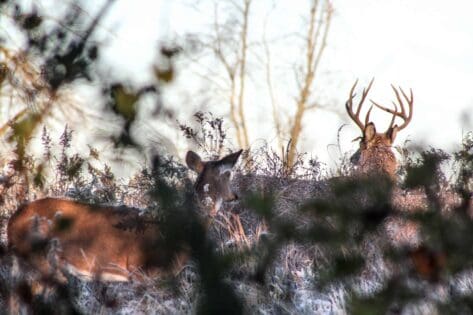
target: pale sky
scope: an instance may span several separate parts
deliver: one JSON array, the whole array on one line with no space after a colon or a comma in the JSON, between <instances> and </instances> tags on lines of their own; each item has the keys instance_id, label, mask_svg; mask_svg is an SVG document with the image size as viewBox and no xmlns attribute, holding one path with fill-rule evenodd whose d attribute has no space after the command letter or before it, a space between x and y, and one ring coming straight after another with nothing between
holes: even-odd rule
<instances>
[{"instance_id":1,"label":"pale sky","mask_svg":"<svg viewBox=\"0 0 473 315\"><path fill-rule=\"evenodd\" d=\"M471 112L473 108L473 36L472 1L408 0L333 0L335 10L328 41L328 46L321 64L316 98L338 105L342 111L349 90L355 79L359 78L361 84L367 84L371 77L377 77L369 97L388 105L393 99L390 83L401 86L406 90L413 88L415 100L414 116L410 125L399 134L396 144L401 144L407 137L413 142L448 149L460 143L462 132L472 130L472 117L466 122L461 120L462 114ZM184 4L192 1L158 1L151 5L149 1L118 1L109 19L112 23L115 35L111 48L107 53L107 63L120 63L121 71L141 79L149 75L148 64L155 56L156 43L153 39L204 29L209 22L212 12L205 9L197 11ZM345 122L350 125L342 131L342 150L354 149L356 145L349 142L360 133L345 116L343 121L333 114L318 111L306 117L304 139L299 150L316 155L325 162L337 156L334 152L327 152L327 145L335 143L336 130ZM270 32L282 33L292 29L297 30L307 4L305 0L292 1L277 1L277 6L271 13L269 25ZM263 127L261 123L267 115L267 110L250 101L247 106L253 138L270 141L274 139L271 122ZM376 113L372 116L380 129L384 129L389 118L386 113ZM175 82L180 90L192 89L193 82L179 80ZM267 12L269 1L260 1L253 12ZM192 111L192 106L189 113L182 111L181 119L189 118ZM258 21L254 21L255 33L260 32ZM254 99L264 101L264 96L250 95ZM281 95L281 100L290 99L292 95ZM301 58L295 53L285 58ZM150 10L140 10L150 5ZM219 109L208 109L219 113ZM249 88L250 93L258 93ZM252 141L257 146L258 140Z\"/></svg>"},{"instance_id":2,"label":"pale sky","mask_svg":"<svg viewBox=\"0 0 473 315\"><path fill-rule=\"evenodd\" d=\"M359 87L367 84L372 77L377 78L369 97L388 106L394 98L390 84L400 85L406 90L413 88L415 100L413 120L409 126L399 134L395 144L402 144L407 137L415 144L424 144L448 150L460 145L462 133L473 130L473 116L462 120L462 114L470 114L473 109L473 20L471 16L473 1L465 0L333 0L334 14L326 50L320 66L314 98L322 103L334 105L343 113L345 101L351 86L356 78L360 79ZM203 30L211 23L212 15L211 7L202 7L199 11L188 6L194 0L117 0L103 25L103 36L108 44L102 55L102 61L116 69L111 75L123 79L130 76L139 81L145 81L151 76L150 65L156 57L157 39ZM327 147L336 142L337 129L344 123L349 124L341 133L342 151L353 150L357 147L351 140L361 134L346 115L339 116L317 110L305 118L304 140L299 144L299 150L318 157L325 163L338 159L336 151ZM294 32L301 32L301 16L307 15L307 0L255 0L254 14L250 27L254 41L261 37L263 23L271 3L277 3L268 18L268 37ZM247 110L253 146L257 146L263 141L274 143L275 136L272 121L267 121L269 105L267 93L257 78L252 78L247 93ZM278 78L274 79L277 90L278 103L290 108L293 95L284 92L287 77L292 75L291 68L282 66L277 70ZM191 93L198 87L202 87L202 82L193 82L184 70L180 70L178 79L169 94L183 92ZM275 47L273 57L289 64L303 56L290 47ZM380 112L371 115L379 129L385 129L390 117L385 113ZM189 103L187 108L178 108L179 120L188 121L196 107ZM177 143L181 157L188 144L183 140ZM218 114L226 113L221 107L207 109ZM173 107L175 98L171 94L169 107ZM98 2L90 0L90 7L96 7Z\"/></svg>"}]
</instances>

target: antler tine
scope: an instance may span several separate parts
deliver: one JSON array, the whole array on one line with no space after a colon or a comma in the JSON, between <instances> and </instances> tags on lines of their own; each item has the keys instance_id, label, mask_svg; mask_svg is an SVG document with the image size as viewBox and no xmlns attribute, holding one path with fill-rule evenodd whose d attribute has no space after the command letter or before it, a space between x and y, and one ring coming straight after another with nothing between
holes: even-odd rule
<instances>
[{"instance_id":1,"label":"antler tine","mask_svg":"<svg viewBox=\"0 0 473 315\"><path fill-rule=\"evenodd\" d=\"M397 115L393 114L392 117L391 121L387 130L389 131L392 127L393 128L396 116ZM392 102L394 106L396 113L397 111L397 104L394 102Z\"/></svg>"},{"instance_id":2,"label":"antler tine","mask_svg":"<svg viewBox=\"0 0 473 315\"><path fill-rule=\"evenodd\" d=\"M381 109L394 115L395 113L396 112L391 109L383 106L371 99L370 98L370 102L374 105Z\"/></svg>"},{"instance_id":3,"label":"antler tine","mask_svg":"<svg viewBox=\"0 0 473 315\"><path fill-rule=\"evenodd\" d=\"M393 85L391 85L394 92L399 103L400 111L398 111L398 107L396 103L392 102L395 108L394 110L383 106L377 103L372 100L370 100L374 105L383 110L392 114L393 116L389 128L393 128L394 121L396 116L404 120L402 125L398 126L398 130L404 129L410 122L412 118L413 110L413 93L411 88L410 91L410 98L399 86L400 94L397 88ZM407 115L403 100L402 99L401 94L405 99L408 104L409 112Z\"/></svg>"},{"instance_id":4,"label":"antler tine","mask_svg":"<svg viewBox=\"0 0 473 315\"><path fill-rule=\"evenodd\" d=\"M365 117L365 126L368 125L370 117L370 114L373 108L373 106L371 106L367 113Z\"/></svg>"},{"instance_id":5,"label":"antler tine","mask_svg":"<svg viewBox=\"0 0 473 315\"><path fill-rule=\"evenodd\" d=\"M405 93L401 87L399 87L400 90L404 98L407 100L409 108L410 114L410 116L412 116L413 106L414 99L412 90L411 88L409 89L410 93L410 97L408 97L406 93Z\"/></svg>"},{"instance_id":6,"label":"antler tine","mask_svg":"<svg viewBox=\"0 0 473 315\"><path fill-rule=\"evenodd\" d=\"M358 78L357 78L352 87L350 91L350 96L354 95L353 93L356 86L358 82Z\"/></svg>"},{"instance_id":7,"label":"antler tine","mask_svg":"<svg viewBox=\"0 0 473 315\"><path fill-rule=\"evenodd\" d=\"M398 90L392 85L391 85L395 93L401 109L401 113L399 113L396 108L396 115L403 119L404 121L402 125L398 126L398 130L401 130L405 128L410 122L412 118L413 110L413 100L414 102L413 96L412 89L410 89L410 98L409 98L400 86L399 89L401 93L406 100L408 104L409 112L410 113L406 114L404 103L402 99Z\"/></svg>"},{"instance_id":8,"label":"antler tine","mask_svg":"<svg viewBox=\"0 0 473 315\"><path fill-rule=\"evenodd\" d=\"M399 92L395 86L391 84L391 86L393 90L400 105L401 109L401 114L404 115L405 115L405 109L403 104L402 99L400 96ZM397 113L397 110L396 111Z\"/></svg>"},{"instance_id":9,"label":"antler tine","mask_svg":"<svg viewBox=\"0 0 473 315\"><path fill-rule=\"evenodd\" d=\"M355 97L354 90L358 82L358 79L357 79L350 90L349 98L347 100L345 106L348 114L352 120L356 123L358 127L362 130L364 129L363 123L359 120L359 115L355 114L353 111L353 98ZM359 110L357 107L357 112L358 114Z\"/></svg>"},{"instance_id":10,"label":"antler tine","mask_svg":"<svg viewBox=\"0 0 473 315\"><path fill-rule=\"evenodd\" d=\"M371 109L369 110L365 119L365 125L360 119L360 114L362 106L369 92L374 81L374 77L367 87L363 89L362 95L356 109L356 112L353 111L353 99L356 95L355 93L354 95L354 90L358 82L358 78L355 82L350 91L349 99L347 100L345 105L346 107L347 112L352 120L356 123L361 130L364 130L365 126L368 122Z\"/></svg>"},{"instance_id":11,"label":"antler tine","mask_svg":"<svg viewBox=\"0 0 473 315\"><path fill-rule=\"evenodd\" d=\"M356 115L357 114L358 116L361 110L361 106L364 102L366 98L366 97L370 90L374 80L374 78L373 77L368 86L368 87L363 89L362 96L359 103L357 111Z\"/></svg>"},{"instance_id":12,"label":"antler tine","mask_svg":"<svg viewBox=\"0 0 473 315\"><path fill-rule=\"evenodd\" d=\"M377 103L371 99L370 98L370 102L377 107L387 112L392 114L392 118L388 128L388 130L393 127L394 121L395 123L395 118L397 115L397 107L396 103L392 102L395 108L395 110L393 110Z\"/></svg>"}]
</instances>

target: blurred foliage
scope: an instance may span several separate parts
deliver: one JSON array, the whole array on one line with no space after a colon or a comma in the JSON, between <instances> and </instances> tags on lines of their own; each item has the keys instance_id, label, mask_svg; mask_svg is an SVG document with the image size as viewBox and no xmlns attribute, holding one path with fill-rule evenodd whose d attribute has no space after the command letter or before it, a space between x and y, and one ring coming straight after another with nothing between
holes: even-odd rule
<instances>
[{"instance_id":1,"label":"blurred foliage","mask_svg":"<svg viewBox=\"0 0 473 315\"><path fill-rule=\"evenodd\" d=\"M45 25L43 15L35 5L30 8L25 7L18 1L1 2L1 14L12 18L17 30L26 38L26 46L22 48L21 55L22 60L34 61L42 71L36 74L42 84L39 88L46 91L49 100L39 107L23 109L10 123L10 142L16 146L16 158L15 170L26 180L21 184L28 189L31 176L36 185L45 187L45 165L55 157L51 152L51 138L43 128L42 142L45 150L45 162L38 162L29 158L28 147L30 140L51 112L55 97L63 87L82 80L93 81L101 86L106 104L105 110L120 118L121 130L118 137L112 136L115 145L130 147L142 151L130 131L136 119L139 101L143 95L158 92L158 84L171 82L174 76L172 57L180 50L163 47L160 51L160 63L155 68L156 84L135 88L124 82L107 82L94 70L102 47L93 39L93 35L107 11L111 8L113 1L107 1L90 21L79 3L72 3L62 16L56 18L61 23L53 23L53 27ZM202 291L198 308L201 314L242 313L242 304L224 278L224 270L214 249L215 245L208 239L197 213L189 187L184 190L184 196L164 179L181 171L171 170L168 163L163 163L161 158L155 156L151 173L153 182L149 187L148 196L159 204L160 214L159 218L166 241L166 252L171 253L189 244L199 267ZM78 154L71 155L67 152L71 145L72 132L67 125L60 139L61 155L56 164L57 183L55 196L61 193L73 198L96 203L98 198L104 197L101 202L113 202L118 191L107 167L101 172L88 163L89 176L92 176L91 191L86 189L89 177L84 177L85 159ZM4 292L2 301L7 301L9 295L15 291L27 308L34 313L63 314L78 312L70 296L61 294L69 292L51 278L43 280L57 289L53 299L45 295L35 296L27 282L12 283ZM1 51L12 65L2 65L2 78L9 76L12 89L20 89L13 80L16 74L13 69L21 60L13 58L7 48ZM97 188L97 178L112 194L101 195ZM33 90L33 98L27 98L27 105L36 103ZM149 252L149 263L154 263L152 248ZM91 157L97 157L97 152L91 149ZM62 226L66 230L71 222L65 222ZM46 249L41 245L37 251ZM161 113L157 107L154 113ZM0 40L7 41L7 37ZM182 206L183 199L186 203Z\"/></svg>"},{"instance_id":2,"label":"blurred foliage","mask_svg":"<svg viewBox=\"0 0 473 315\"><path fill-rule=\"evenodd\" d=\"M71 2L63 17L57 17L60 22L51 27L45 26L43 12L39 12L38 6L27 7L19 1L5 1L2 5L2 15L11 17L18 29L27 38L27 44L23 52L27 59L39 56L44 79L54 92L61 86L81 78L92 80L92 66L99 53L99 48L91 39L101 20L115 1L111 0L106 2L92 20L88 24L86 16L80 6ZM1 39L5 41L6 37Z\"/></svg>"},{"instance_id":3,"label":"blurred foliage","mask_svg":"<svg viewBox=\"0 0 473 315\"><path fill-rule=\"evenodd\" d=\"M220 117L214 117L212 113L206 113L198 111L194 116L197 127L194 128L183 123L179 123L179 127L184 137L198 146L200 150L204 152L210 158L216 158L222 155L224 149L228 144L228 139L226 131L223 127L223 119Z\"/></svg>"},{"instance_id":4,"label":"blurred foliage","mask_svg":"<svg viewBox=\"0 0 473 315\"><path fill-rule=\"evenodd\" d=\"M452 158L443 151L432 149L420 153L418 160L410 159L405 167L404 181L398 185L389 178L378 174L354 177L345 176L321 179L320 163L312 159L307 167L302 154L292 163L288 162L287 155L266 151L261 159L253 153L251 163L245 170L251 170L254 181L260 177L271 182L265 190L253 186L240 202L249 217L268 226L266 233L253 233L250 246L230 247L213 238L199 214L186 168L170 157L154 156L151 167L146 167L126 185L120 185L108 166L98 167L91 161L100 160L100 152L91 147L88 155L72 153L73 133L67 124L56 146L47 129L43 127L41 138L44 151L41 159L33 158L29 151L30 138L42 128L52 105L47 101L43 107L27 106L8 123L9 139L15 146L16 159L12 163L15 173L1 178L2 202L6 205L9 200L17 203L34 197L33 190L39 187L43 193L68 197L92 203L126 203L128 197L152 211L150 215L160 226L166 242L161 249L170 254L185 248L190 248L198 279L194 285L194 311L199 314L238 314L249 312L245 288L263 291L261 299L274 300L274 313L283 313L284 305L297 304L294 291L301 269L309 275L313 291L324 292L339 284L346 290L346 312L353 314L370 314L401 313L414 303L428 300L440 314L472 314L472 286L465 292L454 288L453 281L472 269L473 247L472 194L473 154L473 138L470 132L465 137L461 149L453 154L456 170L455 177L449 182L441 167ZM130 131L136 120L142 95L152 94L158 97L163 84L170 84L174 78L173 58L181 48L161 47L159 64L155 68L156 83L135 88L126 82L109 82L93 71L102 47L91 38L113 1L108 1L89 22L79 5L71 5L59 23L46 28L44 16L34 7L26 11L17 1L1 1L0 14L11 16L18 30L25 36L27 44L21 54L25 60L37 62L42 70L36 92L45 88L51 98L63 87L84 79L98 83L103 93L104 113L118 117L119 135L110 135L116 146L133 148L143 154L143 149ZM79 313L70 289L52 279L41 279L56 289L54 296L34 295L32 286L26 281L10 282L0 278L0 293L3 304L13 292L34 313L60 314ZM181 133L210 157L217 157L230 148L223 120L208 113L197 112L194 117L197 128L180 123ZM385 232L390 219L411 225L421 234L421 242L412 244L396 244ZM307 254L306 265L294 271L287 267L280 273L284 251L292 244L300 245L306 251L316 248L318 254ZM294 209L280 209L281 195L295 183L302 183L310 197L290 196ZM421 207L413 206L406 211L393 201L396 196L412 196L418 192L426 198ZM377 267L379 286L364 294L356 285L358 280L363 281ZM2 64L0 81L3 85L9 76L15 76L9 65ZM152 247L147 251L149 264L156 264L156 258ZM432 297L435 291L448 290L447 297ZM67 229L72 222L63 221L60 228ZM296 257L286 257L286 266ZM59 147L59 156L55 156L55 147ZM40 244L38 251L44 250L44 244Z\"/></svg>"}]
</instances>

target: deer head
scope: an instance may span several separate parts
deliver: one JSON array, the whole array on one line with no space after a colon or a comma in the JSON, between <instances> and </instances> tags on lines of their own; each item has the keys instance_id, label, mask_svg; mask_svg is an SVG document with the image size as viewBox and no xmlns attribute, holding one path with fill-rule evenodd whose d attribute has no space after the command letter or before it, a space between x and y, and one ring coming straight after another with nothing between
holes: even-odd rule
<instances>
[{"instance_id":1,"label":"deer head","mask_svg":"<svg viewBox=\"0 0 473 315\"><path fill-rule=\"evenodd\" d=\"M217 161L203 161L199 155L192 151L188 151L186 158L186 163L189 168L197 173L198 175L195 185L195 191L198 197L198 201L205 207L210 207L209 215L214 216L216 215L223 201L224 202L238 200L238 196L233 191L230 185L232 177L232 170L242 152L242 150L230 154Z\"/></svg>"},{"instance_id":2,"label":"deer head","mask_svg":"<svg viewBox=\"0 0 473 315\"><path fill-rule=\"evenodd\" d=\"M398 104L393 101L394 109L385 107L371 100L372 105L367 112L365 117L364 122L360 119L361 108L372 86L374 78L363 91L359 103L354 110L353 101L355 97L354 91L358 81L358 79L351 88L349 97L346 103L346 109L349 116L361 130L362 136L356 139L360 139L360 147L351 158L351 162L356 165L359 171L363 173L383 172L394 178L397 167L397 163L396 158L392 150L392 145L399 131L405 128L411 122L413 111L413 94L411 89L408 96L399 86L399 89L391 85L396 97ZM378 132L374 123L370 119L370 115L373 105L392 115L392 118L388 128L385 132ZM400 125L395 124L396 117L400 117L403 121ZM407 111L403 101L407 102L408 109Z\"/></svg>"}]
</instances>

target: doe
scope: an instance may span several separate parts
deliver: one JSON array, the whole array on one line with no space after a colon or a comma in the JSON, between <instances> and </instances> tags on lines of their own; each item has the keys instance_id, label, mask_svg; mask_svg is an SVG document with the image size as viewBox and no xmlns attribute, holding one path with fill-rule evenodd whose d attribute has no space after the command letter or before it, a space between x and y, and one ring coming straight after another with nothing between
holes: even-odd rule
<instances>
[{"instance_id":1,"label":"doe","mask_svg":"<svg viewBox=\"0 0 473 315\"><path fill-rule=\"evenodd\" d=\"M158 223L146 224L140 229L127 229L122 227L132 222L143 223L143 219L134 208L122 207L101 206L63 199L46 198L21 206L8 222L8 245L14 254L24 258L44 276L52 276L60 282L66 282L66 272L88 280L95 279L107 281L127 281L131 279L142 279L144 275L151 277L165 273L178 273L190 256L190 249L184 244L177 244L170 246L163 239L162 230ZM194 188L198 200L209 217L215 216L223 201L235 200L237 196L231 189L231 172L242 151L240 150L219 160L203 161L198 154L189 151L186 156L186 165L198 173ZM36 250L40 244L45 250ZM152 259L153 264L149 263L150 251Z\"/></svg>"}]
</instances>

